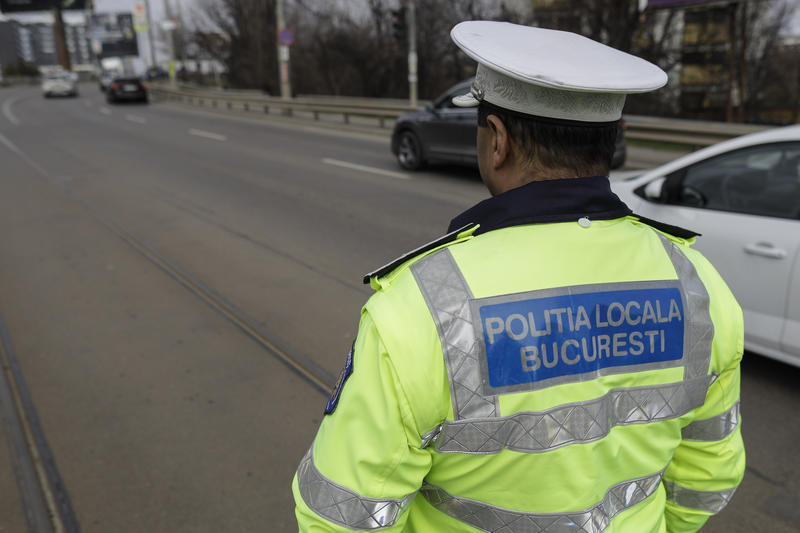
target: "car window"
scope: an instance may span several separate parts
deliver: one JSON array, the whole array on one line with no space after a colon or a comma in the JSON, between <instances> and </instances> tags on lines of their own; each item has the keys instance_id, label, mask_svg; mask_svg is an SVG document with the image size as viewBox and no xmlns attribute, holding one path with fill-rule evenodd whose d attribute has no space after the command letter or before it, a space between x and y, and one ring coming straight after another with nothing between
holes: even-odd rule
<instances>
[{"instance_id":1,"label":"car window","mask_svg":"<svg viewBox=\"0 0 800 533\"><path fill-rule=\"evenodd\" d=\"M687 168L683 172L673 203L693 207L784 218L800 219L800 143L782 143L749 148L722 155Z\"/></svg>"},{"instance_id":2,"label":"car window","mask_svg":"<svg viewBox=\"0 0 800 533\"><path fill-rule=\"evenodd\" d=\"M437 109L456 108L460 109L452 103L452 98L458 96L466 94L470 91L471 83L463 84L453 89L442 95L435 101L434 105Z\"/></svg>"}]
</instances>

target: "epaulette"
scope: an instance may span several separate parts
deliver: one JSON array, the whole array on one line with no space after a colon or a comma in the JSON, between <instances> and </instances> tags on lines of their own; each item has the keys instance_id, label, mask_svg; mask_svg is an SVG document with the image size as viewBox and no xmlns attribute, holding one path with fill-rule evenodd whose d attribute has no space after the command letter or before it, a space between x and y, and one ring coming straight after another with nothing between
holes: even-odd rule
<instances>
[{"instance_id":1,"label":"epaulette","mask_svg":"<svg viewBox=\"0 0 800 533\"><path fill-rule=\"evenodd\" d=\"M389 263L372 272L365 275L363 279L363 284L369 284L372 277L381 277L391 272L404 263L411 259L443 245L450 243L458 239L458 235L475 227L476 223L470 223L460 228L406 253Z\"/></svg>"},{"instance_id":2,"label":"epaulette","mask_svg":"<svg viewBox=\"0 0 800 533\"><path fill-rule=\"evenodd\" d=\"M641 222L646 225L668 234L684 239L690 239L696 237L703 235L702 234L677 226L668 224L644 217L634 213L632 216L636 217Z\"/></svg>"}]
</instances>

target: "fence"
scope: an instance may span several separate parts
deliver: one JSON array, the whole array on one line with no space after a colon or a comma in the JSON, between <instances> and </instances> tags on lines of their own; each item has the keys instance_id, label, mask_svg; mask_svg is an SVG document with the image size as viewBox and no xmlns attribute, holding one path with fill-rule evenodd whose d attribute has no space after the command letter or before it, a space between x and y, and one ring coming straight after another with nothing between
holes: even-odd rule
<instances>
[{"instance_id":1,"label":"fence","mask_svg":"<svg viewBox=\"0 0 800 533\"><path fill-rule=\"evenodd\" d=\"M154 98L215 109L250 112L269 113L277 112L285 116L303 116L318 121L326 117L340 117L345 124L350 124L353 117L367 118L376 121L379 128L392 127L396 119L407 112L416 110L403 101L360 98L320 96L300 97L289 99L267 96L257 91L234 91L201 89L192 87L168 88L162 84L150 88ZM711 145L735 137L768 129L768 126L651 117L631 115L626 115L626 139L678 145L695 149Z\"/></svg>"}]
</instances>

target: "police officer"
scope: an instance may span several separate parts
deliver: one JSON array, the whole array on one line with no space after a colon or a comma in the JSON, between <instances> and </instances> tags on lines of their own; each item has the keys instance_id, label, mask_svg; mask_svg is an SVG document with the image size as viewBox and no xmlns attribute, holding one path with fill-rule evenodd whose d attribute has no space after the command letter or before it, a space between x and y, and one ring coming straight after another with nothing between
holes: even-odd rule
<instances>
[{"instance_id":1,"label":"police officer","mask_svg":"<svg viewBox=\"0 0 800 533\"><path fill-rule=\"evenodd\" d=\"M453 99L458 106L478 106L478 156L481 175L493 196L454 218L448 235L367 276L376 292L362 309L359 332L315 440L298 469L293 485L299 529L310 532L370 531L437 532L695 532L730 500L744 473L744 452L739 425L739 365L743 349L742 313L736 301L714 268L692 247L694 233L635 216L611 191L607 176L626 94L654 90L666 84L666 74L654 65L575 34L495 22L473 21L459 24L450 33L455 43L479 64L470 94Z\"/></svg>"}]
</instances>

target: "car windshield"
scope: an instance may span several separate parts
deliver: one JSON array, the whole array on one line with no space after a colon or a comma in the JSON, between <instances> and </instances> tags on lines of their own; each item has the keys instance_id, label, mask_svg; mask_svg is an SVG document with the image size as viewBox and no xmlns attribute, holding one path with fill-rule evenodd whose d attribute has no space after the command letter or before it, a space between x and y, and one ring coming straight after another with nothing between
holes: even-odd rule
<instances>
[{"instance_id":1,"label":"car windshield","mask_svg":"<svg viewBox=\"0 0 800 533\"><path fill-rule=\"evenodd\" d=\"M438 108L443 107L454 107L452 100L453 97L463 95L468 93L472 84L472 78L452 87L436 99L434 106Z\"/></svg>"}]
</instances>

